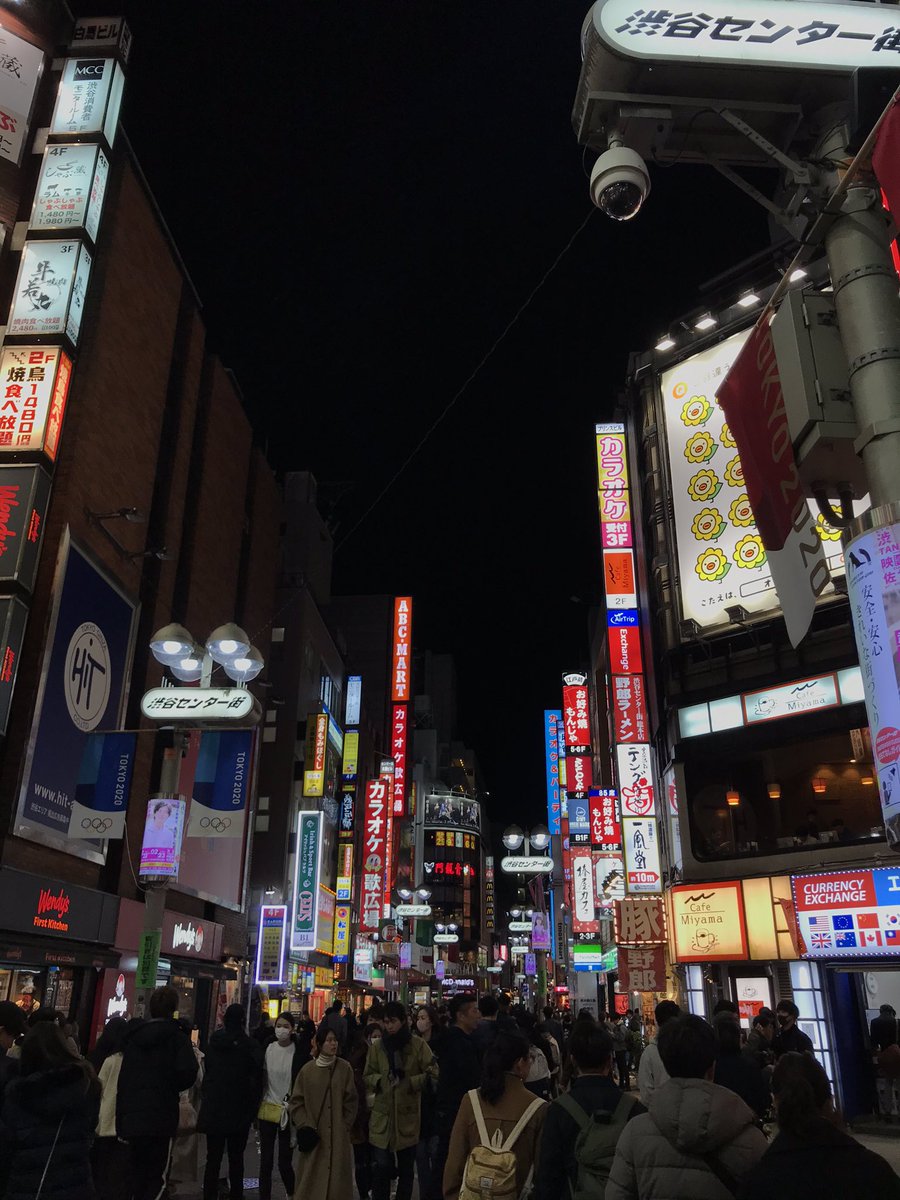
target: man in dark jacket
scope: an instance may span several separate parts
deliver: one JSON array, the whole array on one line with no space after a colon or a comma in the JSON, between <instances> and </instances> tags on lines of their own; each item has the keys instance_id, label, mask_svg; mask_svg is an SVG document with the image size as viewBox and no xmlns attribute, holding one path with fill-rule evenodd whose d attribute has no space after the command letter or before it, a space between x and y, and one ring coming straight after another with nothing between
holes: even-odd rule
<instances>
[{"instance_id":1,"label":"man in dark jacket","mask_svg":"<svg viewBox=\"0 0 900 1200\"><path fill-rule=\"evenodd\" d=\"M762 1119L770 1105L770 1092L761 1066L742 1053L739 1017L724 1009L714 1017L712 1022L718 1041L718 1054L715 1067L714 1082L736 1093Z\"/></svg>"},{"instance_id":2,"label":"man in dark jacket","mask_svg":"<svg viewBox=\"0 0 900 1200\"><path fill-rule=\"evenodd\" d=\"M441 1200L444 1169L449 1152L450 1137L457 1114L467 1092L481 1084L481 1065L478 1050L472 1035L477 1027L480 1015L475 996L470 994L458 994L449 1001L451 1023L440 1062L435 1109L439 1141L437 1154L433 1164L431 1200Z\"/></svg>"},{"instance_id":3,"label":"man in dark jacket","mask_svg":"<svg viewBox=\"0 0 900 1200\"><path fill-rule=\"evenodd\" d=\"M9 1056L9 1051L17 1039L26 1032L26 1019L21 1009L11 1001L1 1001L0 1006L0 1100L7 1083L18 1072L18 1060Z\"/></svg>"},{"instance_id":4,"label":"man in dark jacket","mask_svg":"<svg viewBox=\"0 0 900 1200\"><path fill-rule=\"evenodd\" d=\"M796 1004L788 1000L781 1000L776 1007L776 1017L779 1028L773 1040L772 1047L776 1061L783 1054L789 1052L813 1053L813 1044L810 1038L798 1028L797 1021L800 1014Z\"/></svg>"},{"instance_id":5,"label":"man in dark jacket","mask_svg":"<svg viewBox=\"0 0 900 1200\"><path fill-rule=\"evenodd\" d=\"M149 1001L150 1021L132 1021L123 1042L123 1058L117 1091L116 1116L117 1135L129 1143L132 1178L133 1200L156 1200L165 1194L172 1142L177 1133L179 1118L179 1094L194 1083L199 1068L190 1040L173 1019L180 999L175 988L167 986L154 990Z\"/></svg>"},{"instance_id":6,"label":"man in dark jacket","mask_svg":"<svg viewBox=\"0 0 900 1200\"><path fill-rule=\"evenodd\" d=\"M480 1057L483 1058L486 1049L491 1045L499 1031L497 1020L499 1008L497 998L491 993L486 993L478 999L478 1009L480 1017L472 1036L477 1048Z\"/></svg>"},{"instance_id":7,"label":"man in dark jacket","mask_svg":"<svg viewBox=\"0 0 900 1200\"><path fill-rule=\"evenodd\" d=\"M224 1028L212 1034L207 1050L197 1131L207 1135L207 1155L203 1186L203 1200L217 1200L220 1163L227 1146L231 1200L240 1200L243 1194L244 1154L250 1127L258 1112L264 1082L263 1053L259 1044L245 1033L246 1012L242 1005L232 1003L224 1013Z\"/></svg>"},{"instance_id":8,"label":"man in dark jacket","mask_svg":"<svg viewBox=\"0 0 900 1200\"><path fill-rule=\"evenodd\" d=\"M569 1060L575 1074L568 1094L559 1097L549 1107L545 1120L535 1178L536 1200L555 1200L574 1191L578 1182L578 1166L575 1154L575 1145L586 1119L597 1113L609 1114L609 1124L620 1125L623 1130L630 1117L646 1112L644 1106L634 1098L623 1094L611 1078L613 1041L609 1031L591 1022L577 1022L569 1044ZM615 1141L611 1137L609 1161L611 1166ZM564 1188L563 1179L569 1180L570 1188ZM580 1113L573 1111L576 1105Z\"/></svg>"}]
</instances>

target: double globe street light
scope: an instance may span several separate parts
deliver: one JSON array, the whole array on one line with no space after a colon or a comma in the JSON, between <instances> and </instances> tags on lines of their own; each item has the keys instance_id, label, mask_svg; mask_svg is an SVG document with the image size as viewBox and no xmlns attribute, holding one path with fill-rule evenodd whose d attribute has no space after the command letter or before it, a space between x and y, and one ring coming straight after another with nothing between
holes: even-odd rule
<instances>
[{"instance_id":1,"label":"double globe street light","mask_svg":"<svg viewBox=\"0 0 900 1200\"><path fill-rule=\"evenodd\" d=\"M155 633L150 642L150 648L154 658L178 680L185 683L200 682L205 688L210 685L215 663L221 666L228 677L239 686L244 686L258 675L264 667L264 661L260 652L251 642L246 632L233 622L227 622L216 629L209 635L204 646L200 646L185 627L177 623L170 623Z\"/></svg>"}]
</instances>

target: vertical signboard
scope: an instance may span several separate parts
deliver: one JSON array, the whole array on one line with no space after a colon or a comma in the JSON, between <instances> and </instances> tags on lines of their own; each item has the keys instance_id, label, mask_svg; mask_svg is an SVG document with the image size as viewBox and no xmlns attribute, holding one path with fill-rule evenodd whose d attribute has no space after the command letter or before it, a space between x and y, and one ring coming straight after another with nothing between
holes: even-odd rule
<instances>
[{"instance_id":1,"label":"vertical signboard","mask_svg":"<svg viewBox=\"0 0 900 1200\"><path fill-rule=\"evenodd\" d=\"M354 727L360 724L361 715L362 679L361 675L350 675L347 679L346 701L345 708L345 726Z\"/></svg>"},{"instance_id":2,"label":"vertical signboard","mask_svg":"<svg viewBox=\"0 0 900 1200\"><path fill-rule=\"evenodd\" d=\"M560 832L560 820L561 812L558 731L562 721L562 710L545 710L544 715L544 737L547 793L548 829L553 836L558 836Z\"/></svg>"},{"instance_id":3,"label":"vertical signboard","mask_svg":"<svg viewBox=\"0 0 900 1200\"><path fill-rule=\"evenodd\" d=\"M105 195L109 169L109 160L98 145L85 143L49 145L45 150L29 223L29 230L68 232L83 229L95 243Z\"/></svg>"},{"instance_id":4,"label":"vertical signboard","mask_svg":"<svg viewBox=\"0 0 900 1200\"><path fill-rule=\"evenodd\" d=\"M365 933L378 933L382 916L386 846L388 799L388 785L384 779L370 780L366 786L366 802L361 861L360 915L359 930Z\"/></svg>"},{"instance_id":5,"label":"vertical signboard","mask_svg":"<svg viewBox=\"0 0 900 1200\"><path fill-rule=\"evenodd\" d=\"M177 880L180 862L185 811L186 806L184 800L178 796L163 795L152 798L147 807L140 857L139 876L145 879L161 878L172 881Z\"/></svg>"},{"instance_id":6,"label":"vertical signboard","mask_svg":"<svg viewBox=\"0 0 900 1200\"><path fill-rule=\"evenodd\" d=\"M124 732L90 735L86 744L75 789L68 830L68 837L92 839L103 837L110 839L121 839L125 834L125 824L135 755L137 734Z\"/></svg>"},{"instance_id":7,"label":"vertical signboard","mask_svg":"<svg viewBox=\"0 0 900 1200\"><path fill-rule=\"evenodd\" d=\"M16 585L30 593L34 586L50 491L50 477L38 466L0 465L0 583Z\"/></svg>"},{"instance_id":8,"label":"vertical signboard","mask_svg":"<svg viewBox=\"0 0 900 1200\"><path fill-rule=\"evenodd\" d=\"M629 894L657 893L661 891L661 870L656 820L652 818L642 819L624 817L622 822L626 873L626 888Z\"/></svg>"},{"instance_id":9,"label":"vertical signboard","mask_svg":"<svg viewBox=\"0 0 900 1200\"><path fill-rule=\"evenodd\" d=\"M291 950L314 950L316 945L316 931L318 911L318 897L322 844L322 829L323 813L316 811L301 811L298 816L297 847L293 895L294 902L291 935Z\"/></svg>"},{"instance_id":10,"label":"vertical signboard","mask_svg":"<svg viewBox=\"0 0 900 1200\"><path fill-rule=\"evenodd\" d=\"M340 904L335 907L334 920L334 933L333 956L335 964L348 962L350 939L350 906Z\"/></svg>"},{"instance_id":11,"label":"vertical signboard","mask_svg":"<svg viewBox=\"0 0 900 1200\"><path fill-rule=\"evenodd\" d=\"M13 598L1 598L0 603L0 734L6 734L28 614L28 610L25 605Z\"/></svg>"},{"instance_id":12,"label":"vertical signboard","mask_svg":"<svg viewBox=\"0 0 900 1200\"><path fill-rule=\"evenodd\" d=\"M284 982L285 941L287 917L287 906L262 904L260 911L255 982L259 984L280 984Z\"/></svg>"},{"instance_id":13,"label":"vertical signboard","mask_svg":"<svg viewBox=\"0 0 900 1200\"><path fill-rule=\"evenodd\" d=\"M73 364L67 355L56 347L28 346L5 346L0 354L0 455L30 451L42 452L53 462L56 457Z\"/></svg>"},{"instance_id":14,"label":"vertical signboard","mask_svg":"<svg viewBox=\"0 0 900 1200\"><path fill-rule=\"evenodd\" d=\"M132 649L136 607L69 539L67 530L62 541L53 590L54 600L22 779L14 830L16 835L48 844L94 861L104 861L103 842L67 840L69 817L88 735L99 728L114 729L122 725Z\"/></svg>"},{"instance_id":15,"label":"vertical signboard","mask_svg":"<svg viewBox=\"0 0 900 1200\"><path fill-rule=\"evenodd\" d=\"M307 732L303 778L303 796L309 798L318 798L324 796L325 776L325 766L329 719L326 713L308 714L307 723Z\"/></svg>"},{"instance_id":16,"label":"vertical signboard","mask_svg":"<svg viewBox=\"0 0 900 1200\"><path fill-rule=\"evenodd\" d=\"M114 58L88 57L74 57L66 60L50 125L50 135L67 137L75 135L102 134L109 145L113 146L124 86L124 72Z\"/></svg>"},{"instance_id":17,"label":"vertical signboard","mask_svg":"<svg viewBox=\"0 0 900 1200\"><path fill-rule=\"evenodd\" d=\"M401 818L405 812L405 799L407 768L408 704L393 704L391 745L394 762L394 771L392 795L392 815Z\"/></svg>"},{"instance_id":18,"label":"vertical signboard","mask_svg":"<svg viewBox=\"0 0 900 1200\"><path fill-rule=\"evenodd\" d=\"M394 703L408 703L410 699L411 669L412 597L396 597L394 603L394 619L391 667L391 698Z\"/></svg>"},{"instance_id":19,"label":"vertical signboard","mask_svg":"<svg viewBox=\"0 0 900 1200\"><path fill-rule=\"evenodd\" d=\"M73 344L77 345L92 258L85 245L77 240L58 241L27 241L24 247L7 322L7 336L54 336L65 334Z\"/></svg>"},{"instance_id":20,"label":"vertical signboard","mask_svg":"<svg viewBox=\"0 0 900 1200\"><path fill-rule=\"evenodd\" d=\"M243 839L245 826L252 754L252 733L248 730L224 730L202 732L194 779L187 837Z\"/></svg>"},{"instance_id":21,"label":"vertical signboard","mask_svg":"<svg viewBox=\"0 0 900 1200\"><path fill-rule=\"evenodd\" d=\"M900 846L900 523L867 530L853 538L846 547L845 560L848 592L863 682L875 770L877 776L887 838L893 848Z\"/></svg>"},{"instance_id":22,"label":"vertical signboard","mask_svg":"<svg viewBox=\"0 0 900 1200\"><path fill-rule=\"evenodd\" d=\"M29 128L36 89L43 70L44 54L38 47L5 29L0 29L0 158L18 166L21 159Z\"/></svg>"}]
</instances>

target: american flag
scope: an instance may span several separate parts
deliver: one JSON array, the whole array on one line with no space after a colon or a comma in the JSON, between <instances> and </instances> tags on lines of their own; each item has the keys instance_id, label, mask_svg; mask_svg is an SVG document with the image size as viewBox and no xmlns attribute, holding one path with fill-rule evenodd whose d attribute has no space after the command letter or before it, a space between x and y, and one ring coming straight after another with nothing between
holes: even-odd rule
<instances>
[{"instance_id":1,"label":"american flag","mask_svg":"<svg viewBox=\"0 0 900 1200\"><path fill-rule=\"evenodd\" d=\"M813 915L809 917L809 926L811 930L831 930L831 924L829 916L819 916Z\"/></svg>"},{"instance_id":2,"label":"american flag","mask_svg":"<svg viewBox=\"0 0 900 1200\"><path fill-rule=\"evenodd\" d=\"M813 948L824 949L831 948L832 944L831 934L815 932L811 936L811 944Z\"/></svg>"}]
</instances>

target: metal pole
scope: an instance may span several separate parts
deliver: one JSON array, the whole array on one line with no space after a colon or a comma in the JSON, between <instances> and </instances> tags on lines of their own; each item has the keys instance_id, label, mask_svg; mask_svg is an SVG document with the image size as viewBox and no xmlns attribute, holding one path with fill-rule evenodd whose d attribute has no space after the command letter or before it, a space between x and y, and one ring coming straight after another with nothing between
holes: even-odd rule
<instances>
[{"instance_id":1,"label":"metal pole","mask_svg":"<svg viewBox=\"0 0 900 1200\"><path fill-rule=\"evenodd\" d=\"M900 299L897 274L890 254L887 219L877 189L861 182L849 188L839 216L825 233L825 244L831 274L840 335L848 359L851 397L859 431L855 447L863 462L873 508L900 499Z\"/></svg>"},{"instance_id":2,"label":"metal pole","mask_svg":"<svg viewBox=\"0 0 900 1200\"><path fill-rule=\"evenodd\" d=\"M166 904L168 881L164 880L156 883L148 883L145 898L143 934L156 933L161 935ZM174 745L164 750L159 782L159 792L164 795L173 795L177 793L184 742L184 735L177 732L174 736ZM136 999L136 1016L145 1016L152 987L138 989Z\"/></svg>"}]
</instances>

